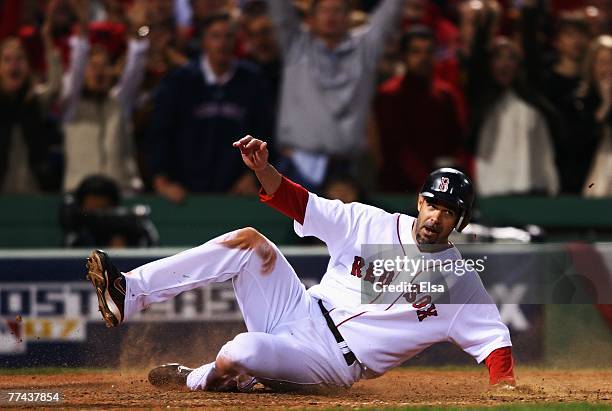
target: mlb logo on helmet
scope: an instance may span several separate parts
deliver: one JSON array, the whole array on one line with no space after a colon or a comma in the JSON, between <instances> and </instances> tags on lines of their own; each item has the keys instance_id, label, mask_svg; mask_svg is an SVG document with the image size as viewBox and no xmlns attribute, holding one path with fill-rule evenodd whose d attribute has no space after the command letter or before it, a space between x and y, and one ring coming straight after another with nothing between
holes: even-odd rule
<instances>
[{"instance_id":1,"label":"mlb logo on helmet","mask_svg":"<svg viewBox=\"0 0 612 411\"><path fill-rule=\"evenodd\" d=\"M446 177L441 177L437 190L438 191L442 192L446 192L448 191L449 183L449 179Z\"/></svg>"}]
</instances>

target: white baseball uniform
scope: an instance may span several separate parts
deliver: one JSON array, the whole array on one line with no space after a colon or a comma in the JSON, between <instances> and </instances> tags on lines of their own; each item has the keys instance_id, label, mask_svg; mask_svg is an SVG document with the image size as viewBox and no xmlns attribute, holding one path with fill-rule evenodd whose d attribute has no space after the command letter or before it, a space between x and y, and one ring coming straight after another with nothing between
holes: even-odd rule
<instances>
[{"instance_id":1,"label":"white baseball uniform","mask_svg":"<svg viewBox=\"0 0 612 411\"><path fill-rule=\"evenodd\" d=\"M295 222L295 231L300 236L316 236L327 244L330 256L329 264L320 284L306 290L287 261L271 242L278 259L271 273L262 275L260 258L254 251L224 247L220 242L233 236L236 232L226 234L190 250L139 267L126 275L125 319L153 303L163 301L187 290L231 279L248 330L225 345L219 353L240 364L243 374L261 379L305 385L349 386L360 379L375 377L402 363L434 343L446 341L454 342L480 362L496 349L511 346L509 331L500 318L497 308L490 300L477 274L472 271L456 277L452 287L463 295L463 304L435 304L423 293L417 295L415 301L386 304L361 304L362 276L359 265L355 266L364 244L394 244L404 250L415 244L412 234L413 217L401 214L391 214L377 208L357 203L346 204L325 199L309 192L303 223ZM348 365L318 306L318 300L322 300L338 330L359 361ZM212 364L206 364L190 374L187 382L190 389L205 389ZM459 251L454 246L439 253L423 255L429 259L461 259Z\"/></svg>"}]
</instances>

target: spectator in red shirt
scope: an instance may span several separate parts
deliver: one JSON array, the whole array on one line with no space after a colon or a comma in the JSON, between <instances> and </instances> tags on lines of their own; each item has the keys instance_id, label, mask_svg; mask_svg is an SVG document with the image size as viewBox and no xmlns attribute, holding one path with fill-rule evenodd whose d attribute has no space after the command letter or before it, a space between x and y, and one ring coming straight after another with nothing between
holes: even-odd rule
<instances>
[{"instance_id":1,"label":"spectator in red shirt","mask_svg":"<svg viewBox=\"0 0 612 411\"><path fill-rule=\"evenodd\" d=\"M460 44L460 33L458 27L451 21L445 17L439 5L434 2L423 0L406 0L402 24L403 29L406 31L415 26L423 25L431 29L435 39L435 76L452 84L456 87L460 87L460 71L459 62L456 55Z\"/></svg>"},{"instance_id":2,"label":"spectator in red shirt","mask_svg":"<svg viewBox=\"0 0 612 411\"><path fill-rule=\"evenodd\" d=\"M404 75L392 79L382 85L375 102L375 114L379 135L379 142L383 160L379 177L381 190L392 191L418 190L431 169L444 165L455 164L455 157L461 145L463 133L462 111L457 91L449 84L434 76L434 56L435 40L430 30L421 26L412 29L405 34L402 40L402 50L406 71Z\"/></svg>"}]
</instances>

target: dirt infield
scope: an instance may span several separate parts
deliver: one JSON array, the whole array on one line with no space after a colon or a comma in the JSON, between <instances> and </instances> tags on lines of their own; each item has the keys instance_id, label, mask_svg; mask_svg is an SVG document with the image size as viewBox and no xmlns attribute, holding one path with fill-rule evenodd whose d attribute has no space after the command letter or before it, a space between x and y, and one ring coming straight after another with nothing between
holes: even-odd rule
<instances>
[{"instance_id":1,"label":"dirt infield","mask_svg":"<svg viewBox=\"0 0 612 411\"><path fill-rule=\"evenodd\" d=\"M604 405L612 405L612 370L550 370L518 369L519 387L514 391L493 391L486 385L487 373L485 369L461 370L407 369L395 370L378 379L360 382L351 389L332 393L312 395L271 393L262 388L248 394L169 391L160 391L149 385L146 379L146 371L128 371L72 372L44 375L0 375L0 391L5 389L61 391L64 398L63 406L88 407L106 409L113 407L164 408L168 406L184 408L203 407L215 409L256 408L321 408L340 407L344 408L413 406L417 405L456 406L476 405L483 406L516 404L585 402Z\"/></svg>"}]
</instances>

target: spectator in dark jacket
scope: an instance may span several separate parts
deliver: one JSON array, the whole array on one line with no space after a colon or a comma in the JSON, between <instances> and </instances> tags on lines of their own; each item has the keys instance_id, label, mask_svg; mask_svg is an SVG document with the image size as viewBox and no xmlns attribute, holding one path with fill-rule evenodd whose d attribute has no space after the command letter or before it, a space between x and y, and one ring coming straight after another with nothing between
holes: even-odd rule
<instances>
[{"instance_id":1,"label":"spectator in dark jacket","mask_svg":"<svg viewBox=\"0 0 612 411\"><path fill-rule=\"evenodd\" d=\"M521 14L523 45L525 52L525 63L528 82L544 96L552 109L548 116L556 154L556 166L558 172L561 192L567 194L576 194L580 193L595 147L593 140L582 135L580 128L580 114L575 104L576 92L581 80L581 71L589 39L589 27L584 14L577 12L561 15L558 20L554 42L555 50L555 59L552 65L546 64L543 57L545 53L538 34L538 23L546 15L541 5L535 4L529 7L524 7Z\"/></svg>"},{"instance_id":2,"label":"spectator in dark jacket","mask_svg":"<svg viewBox=\"0 0 612 411\"><path fill-rule=\"evenodd\" d=\"M48 69L47 81L43 84L37 84L25 51L19 39L10 37L0 42L0 193L33 193L42 190L58 190L59 176L50 165L49 154L52 131L58 129L48 119L48 110L59 93L61 82L61 62L59 54L53 45L51 36L52 26L51 22L55 12L54 2L49 8L49 16L42 30Z\"/></svg>"},{"instance_id":3,"label":"spectator in dark jacket","mask_svg":"<svg viewBox=\"0 0 612 411\"><path fill-rule=\"evenodd\" d=\"M581 80L581 71L589 40L589 28L586 19L579 15L566 15L560 19L556 36L555 45L558 56L557 61L544 78L544 94L559 113L559 117L562 127L556 142L557 162L562 192L568 194L579 194L582 188L595 146L591 140L580 135L580 131L575 127L579 122L579 114L574 103L574 98Z\"/></svg>"},{"instance_id":4,"label":"spectator in dark jacket","mask_svg":"<svg viewBox=\"0 0 612 411\"><path fill-rule=\"evenodd\" d=\"M567 102L568 97L573 96L579 84L581 75L581 70L589 41L589 31L588 24L584 16L577 14L566 15L561 16L557 25L556 37L554 42L557 53L557 57L555 62L551 69L547 70L548 76L545 77L545 93L550 102L558 106L562 112L564 108L559 105Z\"/></svg>"},{"instance_id":5,"label":"spectator in dark jacket","mask_svg":"<svg viewBox=\"0 0 612 411\"><path fill-rule=\"evenodd\" d=\"M229 192L239 194L255 194L258 189L252 174L243 167L241 159L233 152L232 143L238 137L251 133L258 135L270 135L271 125L271 113L266 83L255 67L248 63L236 60L233 54L236 30L235 23L229 14L220 14L209 17L204 24L202 39L203 54L197 59L172 73L162 84L156 97L150 140L153 187L158 193L174 202L182 202L189 192Z\"/></svg>"}]
</instances>

